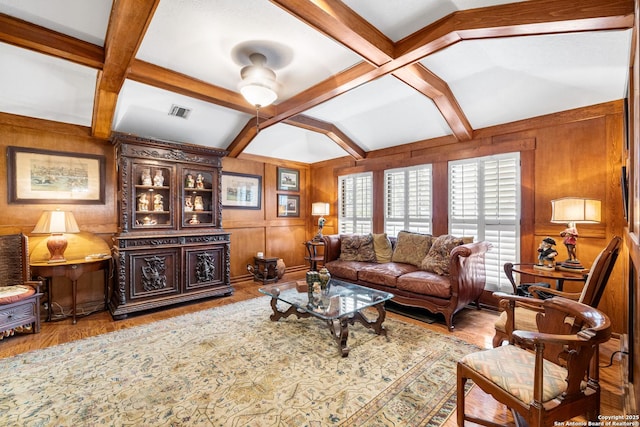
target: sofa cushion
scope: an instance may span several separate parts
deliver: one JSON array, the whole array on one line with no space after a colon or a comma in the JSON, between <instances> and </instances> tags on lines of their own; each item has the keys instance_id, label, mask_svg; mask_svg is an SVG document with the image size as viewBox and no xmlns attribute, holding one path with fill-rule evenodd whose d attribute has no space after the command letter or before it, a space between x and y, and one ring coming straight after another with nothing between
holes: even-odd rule
<instances>
[{"instance_id":1,"label":"sofa cushion","mask_svg":"<svg viewBox=\"0 0 640 427\"><path fill-rule=\"evenodd\" d=\"M376 259L378 263L384 263L391 262L393 251L391 242L386 233L380 234L373 234L373 240L374 248Z\"/></svg>"},{"instance_id":2,"label":"sofa cushion","mask_svg":"<svg viewBox=\"0 0 640 427\"><path fill-rule=\"evenodd\" d=\"M332 277L339 278L354 282L358 281L358 271L363 267L369 265L378 265L374 264L352 261L333 260L335 261L326 262L325 266L329 271Z\"/></svg>"},{"instance_id":3,"label":"sofa cushion","mask_svg":"<svg viewBox=\"0 0 640 427\"><path fill-rule=\"evenodd\" d=\"M373 237L371 233L363 235L340 235L341 245L341 251L339 259L343 261L351 261L376 262L376 256L373 243Z\"/></svg>"},{"instance_id":4,"label":"sofa cushion","mask_svg":"<svg viewBox=\"0 0 640 427\"><path fill-rule=\"evenodd\" d=\"M405 231L399 231L397 238L396 246L393 252L392 258L392 262L405 263L420 267L422 261L430 250L433 239L433 235L417 233Z\"/></svg>"},{"instance_id":5,"label":"sofa cushion","mask_svg":"<svg viewBox=\"0 0 640 427\"><path fill-rule=\"evenodd\" d=\"M421 269L425 271L435 273L441 275L449 275L450 253L452 249L463 244L463 239L450 235L442 235L435 239L428 253L421 262Z\"/></svg>"},{"instance_id":6,"label":"sofa cushion","mask_svg":"<svg viewBox=\"0 0 640 427\"><path fill-rule=\"evenodd\" d=\"M418 270L415 266L409 264L390 262L391 263L377 264L371 264L363 265L358 273L358 280L380 285L392 287L396 287L397 278L405 274Z\"/></svg>"},{"instance_id":7,"label":"sofa cushion","mask_svg":"<svg viewBox=\"0 0 640 427\"><path fill-rule=\"evenodd\" d=\"M447 299L451 297L451 284L448 276L443 276L433 273L421 270L405 274L398 278L397 283L397 288L403 290L419 294L424 295Z\"/></svg>"}]
</instances>

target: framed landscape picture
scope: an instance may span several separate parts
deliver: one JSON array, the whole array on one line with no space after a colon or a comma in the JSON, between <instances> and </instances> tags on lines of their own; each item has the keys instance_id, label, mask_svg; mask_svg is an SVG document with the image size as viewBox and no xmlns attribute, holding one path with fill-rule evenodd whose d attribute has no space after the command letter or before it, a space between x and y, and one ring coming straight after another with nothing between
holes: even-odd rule
<instances>
[{"instance_id":1,"label":"framed landscape picture","mask_svg":"<svg viewBox=\"0 0 640 427\"><path fill-rule=\"evenodd\" d=\"M300 217L300 210L299 206L300 202L300 196L296 195L278 194L278 217Z\"/></svg>"},{"instance_id":2,"label":"framed landscape picture","mask_svg":"<svg viewBox=\"0 0 640 427\"><path fill-rule=\"evenodd\" d=\"M253 175L228 172L222 172L221 197L223 207L241 209L261 209L261 187L262 177L258 175Z\"/></svg>"},{"instance_id":3,"label":"framed landscape picture","mask_svg":"<svg viewBox=\"0 0 640 427\"><path fill-rule=\"evenodd\" d=\"M278 181L277 189L283 191L299 191L300 188L299 183L299 171L295 169L283 168L279 167L277 170L277 177Z\"/></svg>"},{"instance_id":4,"label":"framed landscape picture","mask_svg":"<svg viewBox=\"0 0 640 427\"><path fill-rule=\"evenodd\" d=\"M105 156L53 151L9 146L7 150L7 166L8 198L10 203L41 204L63 203L68 204L105 204Z\"/></svg>"}]
</instances>

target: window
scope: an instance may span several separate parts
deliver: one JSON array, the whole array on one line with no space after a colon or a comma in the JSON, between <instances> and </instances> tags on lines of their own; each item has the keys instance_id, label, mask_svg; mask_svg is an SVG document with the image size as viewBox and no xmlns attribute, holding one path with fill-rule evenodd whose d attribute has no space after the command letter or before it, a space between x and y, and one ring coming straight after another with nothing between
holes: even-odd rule
<instances>
[{"instance_id":1,"label":"window","mask_svg":"<svg viewBox=\"0 0 640 427\"><path fill-rule=\"evenodd\" d=\"M372 232L372 213L373 207L372 190L372 172L355 174L338 177L339 198L338 203L339 214L338 215L338 227L339 233L368 233Z\"/></svg>"},{"instance_id":2,"label":"window","mask_svg":"<svg viewBox=\"0 0 640 427\"><path fill-rule=\"evenodd\" d=\"M457 236L473 236L475 241L486 240L494 246L486 255L487 290L512 292L512 287L504 275L502 266L506 262L512 262L519 259L520 215L520 153L507 154L449 162L449 232Z\"/></svg>"},{"instance_id":3,"label":"window","mask_svg":"<svg viewBox=\"0 0 640 427\"><path fill-rule=\"evenodd\" d=\"M432 169L430 164L390 170L385 170L385 231L388 235L397 236L398 232L404 230L430 234L432 229L432 209L431 205L432 195Z\"/></svg>"}]
</instances>

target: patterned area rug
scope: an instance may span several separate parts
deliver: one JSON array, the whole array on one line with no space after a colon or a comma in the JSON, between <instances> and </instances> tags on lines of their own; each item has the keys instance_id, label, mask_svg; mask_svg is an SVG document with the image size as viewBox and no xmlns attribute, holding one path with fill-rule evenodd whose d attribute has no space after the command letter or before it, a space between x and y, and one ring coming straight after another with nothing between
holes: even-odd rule
<instances>
[{"instance_id":1,"label":"patterned area rug","mask_svg":"<svg viewBox=\"0 0 640 427\"><path fill-rule=\"evenodd\" d=\"M38 426L98 426L394 426L437 426L443 423L455 408L456 361L479 348L454 337L434 332L388 317L385 322L388 337L380 336L358 324L350 327L348 357L342 358L324 323L314 318L298 319L291 317L272 323L268 297L263 297L65 344L0 360L0 368L3 373L0 390L0 417L3 425Z\"/></svg>"}]
</instances>

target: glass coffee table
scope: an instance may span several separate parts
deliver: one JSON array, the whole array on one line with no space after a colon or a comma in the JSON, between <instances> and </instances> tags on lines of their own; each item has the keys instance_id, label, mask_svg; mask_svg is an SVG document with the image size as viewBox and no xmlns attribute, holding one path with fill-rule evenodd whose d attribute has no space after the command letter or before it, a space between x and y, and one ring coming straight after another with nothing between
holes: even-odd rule
<instances>
[{"instance_id":1,"label":"glass coffee table","mask_svg":"<svg viewBox=\"0 0 640 427\"><path fill-rule=\"evenodd\" d=\"M261 287L258 291L271 297L271 306L274 313L269 317L273 321L277 321L281 318L285 318L291 315L295 315L299 318L315 317L324 321L328 324L331 334L337 343L343 358L349 355L349 349L347 345L349 323L353 325L356 321L380 335L386 335L386 330L382 325L386 316L384 305L385 301L393 298L393 294L364 287L331 278L328 293L315 292L311 302L306 290L300 289L300 284L307 285L301 280L296 287L296 281L279 284L275 284ZM370 307L375 308L378 315L375 320L371 320L364 314L364 310ZM285 310L281 310L278 306L279 301L289 306Z\"/></svg>"}]
</instances>

